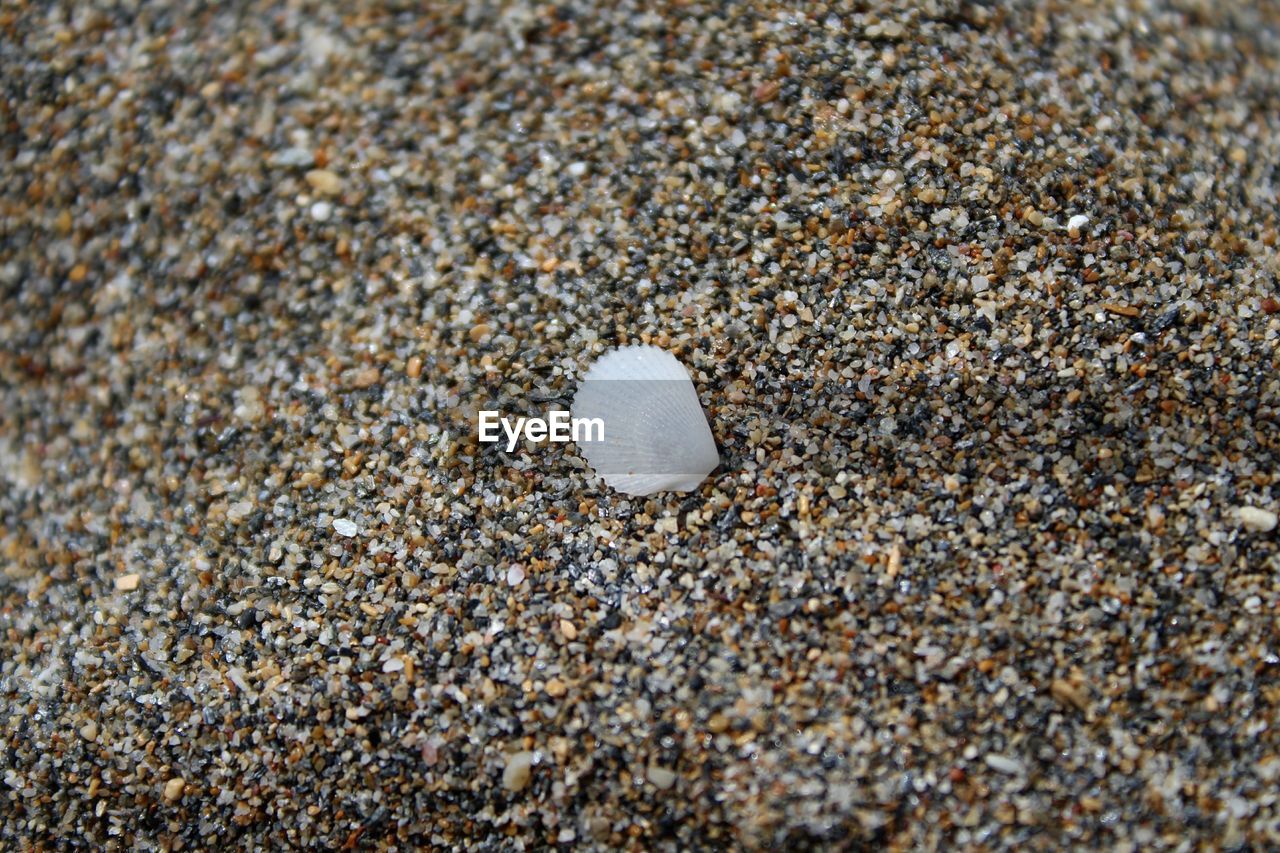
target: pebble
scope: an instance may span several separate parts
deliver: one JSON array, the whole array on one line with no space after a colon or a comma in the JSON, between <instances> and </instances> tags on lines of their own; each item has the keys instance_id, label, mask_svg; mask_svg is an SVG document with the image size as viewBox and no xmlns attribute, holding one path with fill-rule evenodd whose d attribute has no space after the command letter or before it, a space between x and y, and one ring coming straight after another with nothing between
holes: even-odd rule
<instances>
[{"instance_id":1,"label":"pebble","mask_svg":"<svg viewBox=\"0 0 1280 853\"><path fill-rule=\"evenodd\" d=\"M1242 506L1237 510L1241 526L1248 530L1258 532L1269 532L1275 529L1277 524L1277 514L1269 510L1250 506Z\"/></svg>"},{"instance_id":2,"label":"pebble","mask_svg":"<svg viewBox=\"0 0 1280 853\"><path fill-rule=\"evenodd\" d=\"M339 195L342 190L342 180L338 175L331 171L323 169L315 169L307 172L306 177L307 183L317 192L324 195Z\"/></svg>"},{"instance_id":3,"label":"pebble","mask_svg":"<svg viewBox=\"0 0 1280 853\"><path fill-rule=\"evenodd\" d=\"M1076 239L1080 237L1081 231L1090 222L1089 217L1081 214L1071 216L1067 224L1067 230L1070 237Z\"/></svg>"},{"instance_id":4,"label":"pebble","mask_svg":"<svg viewBox=\"0 0 1280 853\"><path fill-rule=\"evenodd\" d=\"M310 208L310 214L313 220L320 222L326 222L331 218L333 211L333 205L328 202L320 201L312 204Z\"/></svg>"},{"instance_id":5,"label":"pebble","mask_svg":"<svg viewBox=\"0 0 1280 853\"><path fill-rule=\"evenodd\" d=\"M529 784L532 775L533 753L528 751L519 751L508 757L503 773L502 779L503 787L510 791L515 792L521 791Z\"/></svg>"},{"instance_id":6,"label":"pebble","mask_svg":"<svg viewBox=\"0 0 1280 853\"><path fill-rule=\"evenodd\" d=\"M252 514L254 507L253 501L235 501L227 507L226 516L227 520L232 523L238 523L242 521Z\"/></svg>"},{"instance_id":7,"label":"pebble","mask_svg":"<svg viewBox=\"0 0 1280 853\"><path fill-rule=\"evenodd\" d=\"M128 592L136 590L140 584L140 574L136 573L130 573L116 578L115 583L116 589L123 592Z\"/></svg>"},{"instance_id":8,"label":"pebble","mask_svg":"<svg viewBox=\"0 0 1280 853\"><path fill-rule=\"evenodd\" d=\"M405 663L403 658L399 657L392 657L384 661L381 670L384 673L388 673L401 672L405 670Z\"/></svg>"},{"instance_id":9,"label":"pebble","mask_svg":"<svg viewBox=\"0 0 1280 853\"><path fill-rule=\"evenodd\" d=\"M180 777L173 777L166 782L163 791L163 796L165 800L172 803L178 801L182 798L185 788L185 781Z\"/></svg>"},{"instance_id":10,"label":"pebble","mask_svg":"<svg viewBox=\"0 0 1280 853\"><path fill-rule=\"evenodd\" d=\"M338 535L349 538L356 536L359 529L356 523L348 519L339 518L333 520L332 525L333 529Z\"/></svg>"},{"instance_id":11,"label":"pebble","mask_svg":"<svg viewBox=\"0 0 1280 853\"><path fill-rule=\"evenodd\" d=\"M993 769L1005 774L1016 775L1023 772L1023 765L1018 761L1014 759L1000 754L990 753L985 756L984 760L987 765Z\"/></svg>"},{"instance_id":12,"label":"pebble","mask_svg":"<svg viewBox=\"0 0 1280 853\"><path fill-rule=\"evenodd\" d=\"M273 157L273 161L276 166L288 168L309 168L315 163L314 156L311 151L301 148L293 147L281 151Z\"/></svg>"},{"instance_id":13,"label":"pebble","mask_svg":"<svg viewBox=\"0 0 1280 853\"><path fill-rule=\"evenodd\" d=\"M669 769L655 765L650 765L647 769L647 778L654 786L661 790L668 790L674 786L677 778L675 772Z\"/></svg>"}]
</instances>

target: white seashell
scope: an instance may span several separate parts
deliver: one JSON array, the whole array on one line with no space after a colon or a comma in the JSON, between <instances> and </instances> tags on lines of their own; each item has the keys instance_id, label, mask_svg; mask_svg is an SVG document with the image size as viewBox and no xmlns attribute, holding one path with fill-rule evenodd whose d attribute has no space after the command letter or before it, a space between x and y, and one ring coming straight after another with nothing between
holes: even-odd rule
<instances>
[{"instance_id":1,"label":"white seashell","mask_svg":"<svg viewBox=\"0 0 1280 853\"><path fill-rule=\"evenodd\" d=\"M662 491L686 492L695 489L720 462L716 445L689 373L672 354L653 346L628 346L605 353L587 371L573 400L571 414L575 423L596 418L603 426L603 434L585 429L574 437L584 458L608 485L628 495L646 495Z\"/></svg>"}]
</instances>

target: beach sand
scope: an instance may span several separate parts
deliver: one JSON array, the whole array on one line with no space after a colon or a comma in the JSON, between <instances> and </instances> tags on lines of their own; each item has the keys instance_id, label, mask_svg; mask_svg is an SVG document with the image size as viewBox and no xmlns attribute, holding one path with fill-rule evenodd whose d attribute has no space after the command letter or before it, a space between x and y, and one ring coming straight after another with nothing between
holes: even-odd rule
<instances>
[{"instance_id":1,"label":"beach sand","mask_svg":"<svg viewBox=\"0 0 1280 853\"><path fill-rule=\"evenodd\" d=\"M0 847L448 847L1046 849L1280 847L1277 417L1277 192L1280 173L1280 11L1274 3L929 3L911 7L692 3L624 6L125 3L69 15L43 3L0 8ZM692 374L723 460L696 492L629 498L602 485L571 445L477 443L477 409L531 416L568 404L582 370L609 347L649 342L675 354Z\"/></svg>"}]
</instances>

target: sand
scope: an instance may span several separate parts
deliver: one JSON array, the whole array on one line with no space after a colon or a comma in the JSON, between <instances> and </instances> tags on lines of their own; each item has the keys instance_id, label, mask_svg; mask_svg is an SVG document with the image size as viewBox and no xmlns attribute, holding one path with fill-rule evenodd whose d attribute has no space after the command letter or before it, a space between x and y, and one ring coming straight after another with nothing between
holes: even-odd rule
<instances>
[{"instance_id":1,"label":"sand","mask_svg":"<svg viewBox=\"0 0 1280 853\"><path fill-rule=\"evenodd\" d=\"M1280 845L1277 499L1277 177L1280 167L1280 9L1270 4L952 3L795 8L792 4L405 6L154 2L73 14L31 3L0 14L0 752L0 846L141 848L430 847L1047 849L1266 848ZM582 370L611 346L657 344L690 368L723 461L697 491L630 499L604 486L571 445L477 443L479 408L532 417L570 400Z\"/></svg>"}]
</instances>

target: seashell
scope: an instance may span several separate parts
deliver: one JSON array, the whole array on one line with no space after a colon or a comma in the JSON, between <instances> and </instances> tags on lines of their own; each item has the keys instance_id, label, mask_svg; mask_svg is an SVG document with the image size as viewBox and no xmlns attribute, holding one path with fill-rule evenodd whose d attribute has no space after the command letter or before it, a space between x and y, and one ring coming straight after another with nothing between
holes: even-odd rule
<instances>
[{"instance_id":1,"label":"seashell","mask_svg":"<svg viewBox=\"0 0 1280 853\"><path fill-rule=\"evenodd\" d=\"M716 445L689 373L673 355L654 346L628 346L604 353L585 374L572 402L571 415L575 422L575 440L584 458L607 485L629 495L647 495L662 491L693 491L720 462ZM603 429L587 427L579 431L576 425L595 418Z\"/></svg>"}]
</instances>

